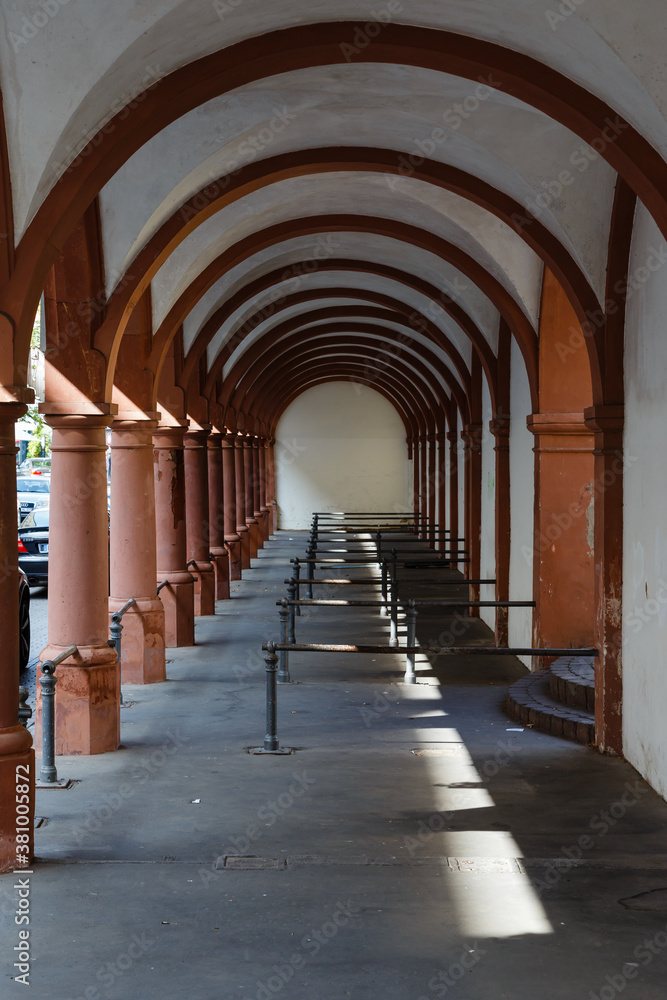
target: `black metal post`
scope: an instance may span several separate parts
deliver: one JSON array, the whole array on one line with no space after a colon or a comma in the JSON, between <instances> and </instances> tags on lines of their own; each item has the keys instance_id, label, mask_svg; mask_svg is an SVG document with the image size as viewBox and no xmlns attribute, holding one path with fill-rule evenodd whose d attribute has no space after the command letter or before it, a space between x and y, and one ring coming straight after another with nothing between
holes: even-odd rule
<instances>
[{"instance_id":1,"label":"black metal post","mask_svg":"<svg viewBox=\"0 0 667 1000\"><path fill-rule=\"evenodd\" d=\"M387 592L387 581L388 569L387 560L383 558L381 565L381 598L384 602L388 599ZM380 615L383 616L387 614L386 606L384 605L380 607Z\"/></svg>"},{"instance_id":2,"label":"black metal post","mask_svg":"<svg viewBox=\"0 0 667 1000\"><path fill-rule=\"evenodd\" d=\"M415 607L414 600L410 599L406 613L407 623L407 636L406 669L404 679L404 684L416 684L416 679L415 665L416 657L414 649L416 643L416 628L417 612Z\"/></svg>"},{"instance_id":3,"label":"black metal post","mask_svg":"<svg viewBox=\"0 0 667 1000\"><path fill-rule=\"evenodd\" d=\"M281 633L281 644L288 644L290 640L289 635L291 614L287 599L282 598L279 614ZM279 669L277 679L277 683L289 683L290 679L287 650L281 649L279 655Z\"/></svg>"},{"instance_id":4,"label":"black metal post","mask_svg":"<svg viewBox=\"0 0 667 1000\"><path fill-rule=\"evenodd\" d=\"M298 557L293 560L294 569L293 574L295 585L295 590L296 600L300 600L300 561ZM301 614L301 609L297 607L296 614L300 616Z\"/></svg>"},{"instance_id":5,"label":"black metal post","mask_svg":"<svg viewBox=\"0 0 667 1000\"><path fill-rule=\"evenodd\" d=\"M32 709L28 703L29 689L24 686L19 686L19 699L18 718L20 723L27 728L28 721L32 716Z\"/></svg>"},{"instance_id":6,"label":"black metal post","mask_svg":"<svg viewBox=\"0 0 667 1000\"><path fill-rule=\"evenodd\" d=\"M264 741L264 751L274 751L280 748L277 732L277 681L278 659L274 641L268 641L267 646L267 653L265 657L266 671L266 735Z\"/></svg>"},{"instance_id":7,"label":"black metal post","mask_svg":"<svg viewBox=\"0 0 667 1000\"><path fill-rule=\"evenodd\" d=\"M289 620L289 624L288 643L296 643L295 632L295 616L297 608L292 603L289 606L290 615ZM297 599L296 596L296 587L295 582L293 579L289 581L288 588L288 601L292 602Z\"/></svg>"},{"instance_id":8,"label":"black metal post","mask_svg":"<svg viewBox=\"0 0 667 1000\"><path fill-rule=\"evenodd\" d=\"M308 566L308 579L315 579L315 564L316 554L315 549L311 547L308 549L306 562ZM312 584L308 583L306 586L306 599L313 599Z\"/></svg>"}]
</instances>

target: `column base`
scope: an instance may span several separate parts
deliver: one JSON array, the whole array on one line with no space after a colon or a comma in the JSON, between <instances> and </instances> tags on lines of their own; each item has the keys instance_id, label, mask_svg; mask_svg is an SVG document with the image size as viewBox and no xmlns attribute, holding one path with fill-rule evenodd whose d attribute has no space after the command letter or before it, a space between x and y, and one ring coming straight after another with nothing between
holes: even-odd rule
<instances>
[{"instance_id":1,"label":"column base","mask_svg":"<svg viewBox=\"0 0 667 1000\"><path fill-rule=\"evenodd\" d=\"M131 684L146 684L160 682L166 680L165 646L165 610L161 600L157 598L141 600L122 617L123 629L121 643L121 682ZM110 615L124 605L125 599L109 598Z\"/></svg>"},{"instance_id":2,"label":"column base","mask_svg":"<svg viewBox=\"0 0 667 1000\"><path fill-rule=\"evenodd\" d=\"M250 542L250 555L251 559L256 558L259 550L263 547L263 540L261 527L255 518L247 522L249 530Z\"/></svg>"},{"instance_id":3,"label":"column base","mask_svg":"<svg viewBox=\"0 0 667 1000\"><path fill-rule=\"evenodd\" d=\"M192 575L188 572L165 573L161 575L158 569L158 582L168 578L169 584L161 590L159 596L164 608L164 634L166 647L185 647L194 645L194 581Z\"/></svg>"},{"instance_id":4,"label":"column base","mask_svg":"<svg viewBox=\"0 0 667 1000\"><path fill-rule=\"evenodd\" d=\"M270 510L266 507L262 507L261 510L263 537L264 543L269 540L271 533L271 522L272 518Z\"/></svg>"},{"instance_id":5,"label":"column base","mask_svg":"<svg viewBox=\"0 0 667 1000\"><path fill-rule=\"evenodd\" d=\"M196 562L192 569L194 584L194 617L210 616L215 615L215 574L211 562Z\"/></svg>"},{"instance_id":6,"label":"column base","mask_svg":"<svg viewBox=\"0 0 667 1000\"><path fill-rule=\"evenodd\" d=\"M225 539L225 546L227 550L229 558L229 571L230 581L236 581L242 579L242 565L241 538L238 536L230 540Z\"/></svg>"},{"instance_id":7,"label":"column base","mask_svg":"<svg viewBox=\"0 0 667 1000\"><path fill-rule=\"evenodd\" d=\"M228 600L230 597L230 580L229 557L226 549L216 548L211 550L211 561L213 565L215 578L214 595L216 601L221 600Z\"/></svg>"},{"instance_id":8,"label":"column base","mask_svg":"<svg viewBox=\"0 0 667 1000\"><path fill-rule=\"evenodd\" d=\"M117 656L113 647L106 646L79 646L78 653L61 663L56 670L55 709L55 751L57 755L91 755L116 750L120 743L120 674ZM35 732L35 743L41 746L42 693L38 675ZM42 661L58 655L65 647L47 646L40 655Z\"/></svg>"},{"instance_id":9,"label":"column base","mask_svg":"<svg viewBox=\"0 0 667 1000\"><path fill-rule=\"evenodd\" d=\"M240 537L241 547L241 564L242 570L249 569L251 565L250 535L248 527L244 525L243 527L237 526L237 532Z\"/></svg>"},{"instance_id":10,"label":"column base","mask_svg":"<svg viewBox=\"0 0 667 1000\"><path fill-rule=\"evenodd\" d=\"M30 734L22 725L0 731L0 874L27 868L34 855L35 771L35 756ZM22 811L27 804L28 810L22 815L17 813L17 795L27 794L30 800L21 806ZM17 844L17 835L26 841ZM23 817L28 820L27 825L22 825ZM21 816L21 826L17 821ZM27 785L28 791L23 790Z\"/></svg>"}]
</instances>

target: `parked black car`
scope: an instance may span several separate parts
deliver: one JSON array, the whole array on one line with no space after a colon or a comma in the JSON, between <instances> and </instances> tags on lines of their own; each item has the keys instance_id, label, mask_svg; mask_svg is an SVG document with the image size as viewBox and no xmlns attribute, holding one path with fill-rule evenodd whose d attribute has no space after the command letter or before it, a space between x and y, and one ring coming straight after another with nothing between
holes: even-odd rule
<instances>
[{"instance_id":1,"label":"parked black car","mask_svg":"<svg viewBox=\"0 0 667 1000\"><path fill-rule=\"evenodd\" d=\"M21 671L27 666L29 658L31 641L30 622L30 591L28 579L24 571L19 567L19 625L20 631L19 666Z\"/></svg>"},{"instance_id":2,"label":"parked black car","mask_svg":"<svg viewBox=\"0 0 667 1000\"><path fill-rule=\"evenodd\" d=\"M48 585L49 507L35 509L23 521L18 530L18 559L20 568L25 572L30 586Z\"/></svg>"}]
</instances>

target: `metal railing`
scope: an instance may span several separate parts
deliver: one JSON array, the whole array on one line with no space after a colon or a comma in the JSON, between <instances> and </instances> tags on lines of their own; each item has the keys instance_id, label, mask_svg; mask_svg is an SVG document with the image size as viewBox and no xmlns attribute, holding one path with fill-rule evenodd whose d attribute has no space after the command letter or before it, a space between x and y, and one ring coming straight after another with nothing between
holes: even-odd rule
<instances>
[{"instance_id":1,"label":"metal railing","mask_svg":"<svg viewBox=\"0 0 667 1000\"><path fill-rule=\"evenodd\" d=\"M264 751L275 752L280 748L277 729L277 686L279 667L279 654L283 652L312 652L355 653L379 655L396 655L403 652L406 656L406 668L404 682L408 684L416 684L415 659L418 653L437 656L450 654L467 655L510 655L587 656L595 658L600 655L596 648L574 649L502 647L423 647L415 644L414 629L409 629L407 646L399 648L381 645L301 644L294 646L270 641L262 645L262 650L267 652L265 658L266 674L266 735L264 741Z\"/></svg>"}]
</instances>

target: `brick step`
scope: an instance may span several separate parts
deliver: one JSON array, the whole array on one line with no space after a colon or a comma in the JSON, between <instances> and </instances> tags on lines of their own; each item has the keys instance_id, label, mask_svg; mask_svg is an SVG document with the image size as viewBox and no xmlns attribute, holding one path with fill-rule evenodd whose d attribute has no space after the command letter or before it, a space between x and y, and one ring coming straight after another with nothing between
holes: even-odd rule
<instances>
[{"instance_id":1,"label":"brick step","mask_svg":"<svg viewBox=\"0 0 667 1000\"><path fill-rule=\"evenodd\" d=\"M527 675L510 686L506 706L508 714L511 718L524 724L529 724L541 731L585 744L593 744L595 737L594 716L592 712L567 705L553 699L550 695L549 671L539 671Z\"/></svg>"},{"instance_id":2,"label":"brick step","mask_svg":"<svg viewBox=\"0 0 667 1000\"><path fill-rule=\"evenodd\" d=\"M549 672L549 688L551 697L555 700L576 708L583 709L589 712L594 712L595 696L594 662L592 657L561 657L552 663Z\"/></svg>"}]
</instances>

